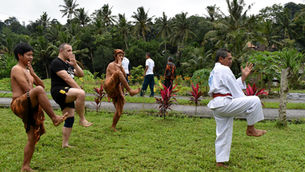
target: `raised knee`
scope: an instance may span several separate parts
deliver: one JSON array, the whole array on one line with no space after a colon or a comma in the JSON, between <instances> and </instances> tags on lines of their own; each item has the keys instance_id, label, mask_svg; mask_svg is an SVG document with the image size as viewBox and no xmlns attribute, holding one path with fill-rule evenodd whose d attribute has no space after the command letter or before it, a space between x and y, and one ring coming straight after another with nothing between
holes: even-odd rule
<instances>
[{"instance_id":1,"label":"raised knee","mask_svg":"<svg viewBox=\"0 0 305 172\"><path fill-rule=\"evenodd\" d=\"M252 101L256 104L261 104L261 101L259 97L257 96L252 96Z\"/></svg>"},{"instance_id":2,"label":"raised knee","mask_svg":"<svg viewBox=\"0 0 305 172\"><path fill-rule=\"evenodd\" d=\"M41 86L36 86L34 89L35 91L40 93L45 92L44 88Z\"/></svg>"},{"instance_id":3,"label":"raised knee","mask_svg":"<svg viewBox=\"0 0 305 172\"><path fill-rule=\"evenodd\" d=\"M85 91L83 89L79 89L77 92L77 96L80 97L85 97Z\"/></svg>"}]
</instances>

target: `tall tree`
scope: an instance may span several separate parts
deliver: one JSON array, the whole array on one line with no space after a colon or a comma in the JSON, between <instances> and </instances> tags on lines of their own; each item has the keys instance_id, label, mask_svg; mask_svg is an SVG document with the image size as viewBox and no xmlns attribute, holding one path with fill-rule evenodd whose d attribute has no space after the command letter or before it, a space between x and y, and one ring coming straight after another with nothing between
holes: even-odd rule
<instances>
[{"instance_id":1,"label":"tall tree","mask_svg":"<svg viewBox=\"0 0 305 172\"><path fill-rule=\"evenodd\" d=\"M106 27L110 26L114 24L116 16L112 15L112 7L109 7L109 4L104 4L101 9L95 10L95 12L93 14L95 20L101 22L102 22L102 24Z\"/></svg>"},{"instance_id":2,"label":"tall tree","mask_svg":"<svg viewBox=\"0 0 305 172\"><path fill-rule=\"evenodd\" d=\"M152 17L148 17L148 12L145 12L144 7L140 7L137 9L137 13L135 12L133 13L132 18L133 18L137 21L133 22L135 23L135 32L137 35L142 37L144 41L146 41L146 37L147 33L151 31L152 19Z\"/></svg>"},{"instance_id":3,"label":"tall tree","mask_svg":"<svg viewBox=\"0 0 305 172\"><path fill-rule=\"evenodd\" d=\"M75 1L73 0L64 0L64 5L60 5L58 6L64 8L59 11L63 13L63 16L61 17L67 16L68 20L72 19L73 15L77 14L76 13L76 8L79 4L76 3L76 0Z\"/></svg>"},{"instance_id":4,"label":"tall tree","mask_svg":"<svg viewBox=\"0 0 305 172\"><path fill-rule=\"evenodd\" d=\"M78 8L80 9L76 9L76 17L79 23L84 27L86 25L87 25L88 22L90 22L90 18L85 11L85 9L83 8Z\"/></svg>"},{"instance_id":5,"label":"tall tree","mask_svg":"<svg viewBox=\"0 0 305 172\"><path fill-rule=\"evenodd\" d=\"M293 76L299 75L300 69L299 71L300 67L304 61L304 55L303 55L296 50L294 49L286 49L279 53L281 62L279 64L281 71L280 95L279 120L278 124L281 126L287 126L287 118L286 114L287 104L287 94L289 90L289 80L295 77Z\"/></svg>"},{"instance_id":6,"label":"tall tree","mask_svg":"<svg viewBox=\"0 0 305 172\"><path fill-rule=\"evenodd\" d=\"M164 11L163 14L164 15L160 18L155 22L160 24L157 26L159 30L158 33L158 37L161 37L162 41L164 45L164 49L166 53L167 49L167 45L169 36L171 33L171 29L170 25L169 20L166 15ZM159 23L158 21L159 19Z\"/></svg>"},{"instance_id":7,"label":"tall tree","mask_svg":"<svg viewBox=\"0 0 305 172\"><path fill-rule=\"evenodd\" d=\"M196 35L192 32L190 27L190 23L187 19L187 12L182 12L181 14L177 14L173 20L173 30L171 38L172 38L171 40L173 43L178 45L178 50L182 47L183 47L186 41L190 38Z\"/></svg>"},{"instance_id":8,"label":"tall tree","mask_svg":"<svg viewBox=\"0 0 305 172\"><path fill-rule=\"evenodd\" d=\"M119 18L117 24L119 34L122 36L125 44L125 48L128 49L128 36L130 32L131 29L130 22L128 22L125 16L125 14L118 14Z\"/></svg>"}]
</instances>

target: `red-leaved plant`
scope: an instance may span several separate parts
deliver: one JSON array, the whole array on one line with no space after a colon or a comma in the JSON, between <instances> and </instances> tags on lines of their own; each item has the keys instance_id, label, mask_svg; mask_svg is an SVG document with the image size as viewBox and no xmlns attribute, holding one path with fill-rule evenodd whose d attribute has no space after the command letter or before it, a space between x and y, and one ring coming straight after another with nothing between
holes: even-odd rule
<instances>
[{"instance_id":1,"label":"red-leaved plant","mask_svg":"<svg viewBox=\"0 0 305 172\"><path fill-rule=\"evenodd\" d=\"M252 96L256 95L254 96L264 95L268 95L268 94L267 90L266 92L264 88L260 89L257 88L254 82L251 88L251 86L249 83L248 86L246 89L245 94L248 96Z\"/></svg>"},{"instance_id":2,"label":"red-leaved plant","mask_svg":"<svg viewBox=\"0 0 305 172\"><path fill-rule=\"evenodd\" d=\"M255 84L254 82L251 88L251 86L249 83L246 89L245 94L245 95L250 96L255 96L253 95L257 96L264 95L268 95L268 94L267 90L266 92L264 88L260 89L257 89L256 85ZM262 105L264 106L263 102Z\"/></svg>"},{"instance_id":3,"label":"red-leaved plant","mask_svg":"<svg viewBox=\"0 0 305 172\"><path fill-rule=\"evenodd\" d=\"M200 97L202 96L202 92L200 91L199 90L199 86L197 82L196 86L196 88L192 82L192 89L191 94L192 98L191 96L190 101L194 102L195 104L195 115L197 115L197 107L200 101Z\"/></svg>"},{"instance_id":4,"label":"red-leaved plant","mask_svg":"<svg viewBox=\"0 0 305 172\"><path fill-rule=\"evenodd\" d=\"M102 83L101 82L100 88L94 88L95 94L96 111L97 113L99 109L102 101L103 96L104 97L106 93L104 92Z\"/></svg>"},{"instance_id":5,"label":"red-leaved plant","mask_svg":"<svg viewBox=\"0 0 305 172\"><path fill-rule=\"evenodd\" d=\"M177 84L173 87L171 87L167 88L166 86L162 84L163 88L164 89L160 88L161 98L159 98L155 97L156 101L156 103L160 104L159 109L161 114L164 118L165 120L165 115L168 109L172 110L171 109L170 106L172 105L174 101L176 101L175 97L173 97L177 95L173 94L179 90L173 90L176 88Z\"/></svg>"}]
</instances>

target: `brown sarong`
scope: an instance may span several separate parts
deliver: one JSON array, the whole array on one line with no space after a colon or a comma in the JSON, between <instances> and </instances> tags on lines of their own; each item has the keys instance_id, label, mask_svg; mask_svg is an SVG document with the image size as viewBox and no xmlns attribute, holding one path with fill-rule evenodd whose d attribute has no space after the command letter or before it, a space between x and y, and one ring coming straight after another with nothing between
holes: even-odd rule
<instances>
[{"instance_id":1,"label":"brown sarong","mask_svg":"<svg viewBox=\"0 0 305 172\"><path fill-rule=\"evenodd\" d=\"M11 109L17 116L21 118L24 124L27 133L30 130L30 126L32 126L34 130L34 136L35 142L36 144L39 140L41 135L45 133L44 122L45 117L41 107L38 104L36 107L32 107L31 101L29 95L29 91L21 96L16 98L12 100L11 105Z\"/></svg>"}]
</instances>

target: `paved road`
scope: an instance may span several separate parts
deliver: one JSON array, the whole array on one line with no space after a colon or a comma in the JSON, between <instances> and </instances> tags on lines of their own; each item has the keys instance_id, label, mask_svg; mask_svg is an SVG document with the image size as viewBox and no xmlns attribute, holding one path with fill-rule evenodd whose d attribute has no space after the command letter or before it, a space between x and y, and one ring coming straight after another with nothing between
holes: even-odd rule
<instances>
[{"instance_id":1,"label":"paved road","mask_svg":"<svg viewBox=\"0 0 305 172\"><path fill-rule=\"evenodd\" d=\"M212 111L208 108L205 106L198 106L197 113L195 116L195 108L194 106L186 105L172 105L172 110L189 116L200 117L212 117ZM158 109L158 104L136 103L126 103L123 110L134 111L149 110L154 109L154 110ZM291 109L287 110L287 118L290 119L300 119L305 118L305 110L296 110ZM267 108L263 109L265 117L265 119L276 119L278 116L278 109L265 109ZM115 110L113 104L111 103L106 102L102 102L100 109L100 110L104 110L113 112ZM11 100L11 98L0 98L0 107L9 107ZM91 101L86 101L86 107L90 109L94 109L95 111L96 105L95 107L95 102ZM50 100L52 107L59 110L59 106L52 100ZM243 118L245 117L241 117L239 118Z\"/></svg>"}]
</instances>

